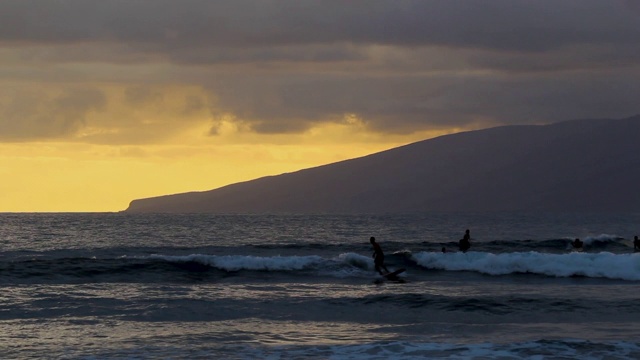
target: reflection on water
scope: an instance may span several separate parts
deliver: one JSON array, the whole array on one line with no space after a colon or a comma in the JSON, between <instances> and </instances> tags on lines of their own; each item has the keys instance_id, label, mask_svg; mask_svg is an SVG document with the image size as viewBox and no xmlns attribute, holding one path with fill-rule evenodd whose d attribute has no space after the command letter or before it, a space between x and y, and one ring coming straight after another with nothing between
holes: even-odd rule
<instances>
[{"instance_id":1,"label":"reflection on water","mask_svg":"<svg viewBox=\"0 0 640 360\"><path fill-rule=\"evenodd\" d=\"M572 340L568 334L591 332L597 339L618 328L619 324L562 324L510 325L497 332L494 325L431 324L428 328L423 325L409 325L399 326L337 322L268 321L252 318L230 321L204 322L139 322L70 317L46 322L35 320L0 321L0 342L3 346L3 358L23 358L27 353L30 358L170 358L224 357L228 359L251 358L386 358L403 359L428 358L494 358L500 356L510 358L528 358L532 356L577 358L588 356L592 358L631 359L640 357L640 344L616 339L606 342ZM478 341L478 333L484 333L494 341ZM524 334L532 339L525 339L515 334Z\"/></svg>"},{"instance_id":2,"label":"reflection on water","mask_svg":"<svg viewBox=\"0 0 640 360\"><path fill-rule=\"evenodd\" d=\"M155 352L170 356L172 347L197 351L221 349L244 344L251 346L342 344L358 343L396 338L393 333L379 333L373 332L380 325L327 322L267 321L253 318L229 321L201 322L145 322L110 320L89 317L81 318L70 317L48 321L29 320L0 321L0 342L3 346L3 357L8 358L14 357L20 354L46 358L68 356L75 357L93 355L100 353L114 357L126 354L130 356L134 349L142 354L151 355ZM181 357L186 354L174 354Z\"/></svg>"}]
</instances>

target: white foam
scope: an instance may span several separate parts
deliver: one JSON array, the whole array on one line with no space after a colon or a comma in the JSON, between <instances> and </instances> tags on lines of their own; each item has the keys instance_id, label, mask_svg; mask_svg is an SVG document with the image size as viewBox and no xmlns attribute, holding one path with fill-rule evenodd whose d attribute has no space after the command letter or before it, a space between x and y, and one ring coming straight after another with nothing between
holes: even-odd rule
<instances>
[{"instance_id":1,"label":"white foam","mask_svg":"<svg viewBox=\"0 0 640 360\"><path fill-rule=\"evenodd\" d=\"M591 236L585 237L583 241L585 245L590 245L594 242L614 242L622 238L620 236L614 235L605 234L601 234L596 236Z\"/></svg>"},{"instance_id":2,"label":"white foam","mask_svg":"<svg viewBox=\"0 0 640 360\"><path fill-rule=\"evenodd\" d=\"M576 275L597 278L604 278L630 280L640 280L640 254L615 254L607 252L591 253L549 254L534 252L526 252L495 254L482 252L452 253L420 252L411 257L419 265L426 268L456 271L473 271L493 275L502 275L516 273L530 273L561 277L567 277Z\"/></svg>"},{"instance_id":3,"label":"white foam","mask_svg":"<svg viewBox=\"0 0 640 360\"><path fill-rule=\"evenodd\" d=\"M367 257L359 254L353 253L343 253L338 256L336 260L343 263L362 269L373 270L374 267L372 258Z\"/></svg>"}]
</instances>

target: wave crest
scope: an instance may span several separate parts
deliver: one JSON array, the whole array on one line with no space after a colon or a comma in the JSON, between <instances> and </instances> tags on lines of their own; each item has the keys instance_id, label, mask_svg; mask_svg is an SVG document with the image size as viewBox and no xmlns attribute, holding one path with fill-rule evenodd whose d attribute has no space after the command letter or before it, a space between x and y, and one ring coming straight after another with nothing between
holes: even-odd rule
<instances>
[{"instance_id":1,"label":"wave crest","mask_svg":"<svg viewBox=\"0 0 640 360\"><path fill-rule=\"evenodd\" d=\"M195 262L204 264L211 267L227 271L253 270L272 271L283 271L302 270L314 267L322 261L322 258L318 256L289 256L285 257L279 256L267 257L263 257L243 255L231 255L221 256L211 255L191 254L193 255L181 256L151 255L150 259L159 259L171 262Z\"/></svg>"},{"instance_id":2,"label":"wave crest","mask_svg":"<svg viewBox=\"0 0 640 360\"><path fill-rule=\"evenodd\" d=\"M491 275L503 275L517 273L531 273L559 277L580 276L628 280L640 280L640 254L615 254L607 252L593 253L548 254L533 252L506 253L498 254L479 252L457 253L449 253L421 252L413 255L411 259L423 268L456 271L474 271Z\"/></svg>"}]
</instances>

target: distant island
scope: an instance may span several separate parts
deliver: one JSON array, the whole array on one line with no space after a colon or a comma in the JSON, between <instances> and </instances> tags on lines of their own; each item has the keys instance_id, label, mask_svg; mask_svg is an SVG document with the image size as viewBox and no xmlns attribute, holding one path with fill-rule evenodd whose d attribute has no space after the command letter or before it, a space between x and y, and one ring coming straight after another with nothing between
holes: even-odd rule
<instances>
[{"instance_id":1,"label":"distant island","mask_svg":"<svg viewBox=\"0 0 640 360\"><path fill-rule=\"evenodd\" d=\"M220 214L285 213L315 214L326 213L392 213L426 211L590 211L617 212L640 211L640 115L629 118L613 120L607 119L573 120L547 125L505 126L453 134L418 142L362 157L275 176L270 176L202 192L193 192L134 200L124 212L131 213L216 213Z\"/></svg>"}]
</instances>

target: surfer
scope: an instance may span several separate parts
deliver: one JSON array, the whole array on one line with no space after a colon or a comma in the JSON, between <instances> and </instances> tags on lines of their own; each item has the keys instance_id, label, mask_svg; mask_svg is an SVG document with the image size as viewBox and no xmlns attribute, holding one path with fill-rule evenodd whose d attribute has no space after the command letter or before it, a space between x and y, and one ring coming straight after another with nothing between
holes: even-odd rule
<instances>
[{"instance_id":1,"label":"surfer","mask_svg":"<svg viewBox=\"0 0 640 360\"><path fill-rule=\"evenodd\" d=\"M637 235L636 237L635 235L634 240L634 251L640 251L640 240Z\"/></svg>"},{"instance_id":2,"label":"surfer","mask_svg":"<svg viewBox=\"0 0 640 360\"><path fill-rule=\"evenodd\" d=\"M576 238L572 243L573 248L576 249L582 249L583 247L583 242L578 238Z\"/></svg>"},{"instance_id":3,"label":"surfer","mask_svg":"<svg viewBox=\"0 0 640 360\"><path fill-rule=\"evenodd\" d=\"M373 245L374 252L372 256L374 260L375 267L376 268L374 269L380 273L380 275L385 275L384 274L381 269L384 269L387 273L391 272L385 267L384 262L384 254L379 244L375 242L375 237L371 237L369 242Z\"/></svg>"},{"instance_id":4,"label":"surfer","mask_svg":"<svg viewBox=\"0 0 640 360\"><path fill-rule=\"evenodd\" d=\"M459 247L460 251L465 252L469 250L471 246L470 241L470 231L471 230L467 229L463 237L459 242Z\"/></svg>"}]
</instances>

